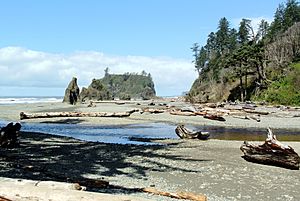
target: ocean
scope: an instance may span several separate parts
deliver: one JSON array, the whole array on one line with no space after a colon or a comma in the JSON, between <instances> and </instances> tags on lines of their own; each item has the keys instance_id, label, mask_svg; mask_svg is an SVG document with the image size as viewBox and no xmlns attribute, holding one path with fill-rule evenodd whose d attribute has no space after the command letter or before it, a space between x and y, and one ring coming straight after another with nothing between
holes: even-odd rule
<instances>
[{"instance_id":1,"label":"ocean","mask_svg":"<svg viewBox=\"0 0 300 201\"><path fill-rule=\"evenodd\" d=\"M58 96L0 96L0 105L15 104L22 104L26 103L30 104L34 103L51 102L62 102L63 98L64 97Z\"/></svg>"}]
</instances>

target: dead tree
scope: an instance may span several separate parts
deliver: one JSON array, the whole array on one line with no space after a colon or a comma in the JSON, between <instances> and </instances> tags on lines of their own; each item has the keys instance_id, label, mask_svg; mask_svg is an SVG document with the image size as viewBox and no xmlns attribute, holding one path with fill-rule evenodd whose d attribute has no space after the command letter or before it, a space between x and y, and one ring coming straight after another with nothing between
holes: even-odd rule
<instances>
[{"instance_id":1,"label":"dead tree","mask_svg":"<svg viewBox=\"0 0 300 201\"><path fill-rule=\"evenodd\" d=\"M264 144L260 145L254 145L247 142L243 142L245 143L240 147L241 150L244 154L243 158L248 161L267 165L271 165L286 168L288 169L299 170L300 157L299 156L294 150L293 148L287 145L285 145L278 141L270 128L268 128L268 136Z\"/></svg>"}]
</instances>

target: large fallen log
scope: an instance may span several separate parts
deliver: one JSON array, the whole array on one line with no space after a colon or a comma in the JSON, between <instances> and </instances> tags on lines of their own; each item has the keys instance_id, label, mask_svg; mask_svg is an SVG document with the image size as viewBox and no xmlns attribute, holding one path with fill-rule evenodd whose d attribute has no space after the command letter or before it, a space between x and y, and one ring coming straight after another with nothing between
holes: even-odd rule
<instances>
[{"instance_id":1,"label":"large fallen log","mask_svg":"<svg viewBox=\"0 0 300 201\"><path fill-rule=\"evenodd\" d=\"M134 109L133 110L124 112L55 112L37 113L29 113L21 112L20 114L20 118L21 120L25 119L44 118L64 117L129 117L130 115L139 110Z\"/></svg>"},{"instance_id":2,"label":"large fallen log","mask_svg":"<svg viewBox=\"0 0 300 201\"><path fill-rule=\"evenodd\" d=\"M169 113L172 115L188 116L195 116L197 115L193 112L186 112L188 111L184 112L180 110L171 110Z\"/></svg>"},{"instance_id":3,"label":"large fallen log","mask_svg":"<svg viewBox=\"0 0 300 201\"><path fill-rule=\"evenodd\" d=\"M16 123L14 124L11 122L6 126L0 129L0 147L13 148L18 146L19 145L19 141L18 136L19 138L19 132L21 128L21 124L20 123Z\"/></svg>"},{"instance_id":4,"label":"large fallen log","mask_svg":"<svg viewBox=\"0 0 300 201\"><path fill-rule=\"evenodd\" d=\"M216 115L214 114L207 114L202 116L204 117L204 118L212 120L221 121L225 121L227 120L223 117L217 114Z\"/></svg>"},{"instance_id":5,"label":"large fallen log","mask_svg":"<svg viewBox=\"0 0 300 201\"><path fill-rule=\"evenodd\" d=\"M176 134L182 139L194 139L207 140L209 138L210 134L208 132L196 131L192 131L188 129L183 125L181 124L182 125L178 125L175 130Z\"/></svg>"},{"instance_id":6,"label":"large fallen log","mask_svg":"<svg viewBox=\"0 0 300 201\"><path fill-rule=\"evenodd\" d=\"M250 113L262 115L267 115L271 113L267 111L260 111L248 109L244 109L243 111L247 113Z\"/></svg>"},{"instance_id":7,"label":"large fallen log","mask_svg":"<svg viewBox=\"0 0 300 201\"><path fill-rule=\"evenodd\" d=\"M152 108L143 108L141 112L141 114L142 114L146 112L153 114L165 113L164 112L166 111L164 109Z\"/></svg>"},{"instance_id":8,"label":"large fallen log","mask_svg":"<svg viewBox=\"0 0 300 201\"><path fill-rule=\"evenodd\" d=\"M243 158L248 161L267 165L271 165L286 168L288 169L299 170L300 157L299 156L294 150L293 148L287 145L285 145L278 141L270 128L268 128L268 136L263 145L254 145L247 142L243 142L245 143L240 147L241 150L244 154Z\"/></svg>"},{"instance_id":9,"label":"large fallen log","mask_svg":"<svg viewBox=\"0 0 300 201\"><path fill-rule=\"evenodd\" d=\"M152 188L143 188L139 191L150 193L156 195L166 196L169 197L179 199L184 199L196 201L207 201L207 197L205 195L201 194L196 194L189 192L182 192L172 193L156 190L158 189Z\"/></svg>"}]
</instances>

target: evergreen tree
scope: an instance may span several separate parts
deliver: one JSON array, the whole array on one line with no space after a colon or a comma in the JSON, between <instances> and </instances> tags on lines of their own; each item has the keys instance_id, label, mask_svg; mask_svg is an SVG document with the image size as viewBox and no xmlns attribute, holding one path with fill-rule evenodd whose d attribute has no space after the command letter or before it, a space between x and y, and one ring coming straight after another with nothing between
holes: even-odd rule
<instances>
[{"instance_id":1,"label":"evergreen tree","mask_svg":"<svg viewBox=\"0 0 300 201\"><path fill-rule=\"evenodd\" d=\"M198 73L199 75L200 73L200 66L198 66L199 61L198 63L199 50L199 46L198 43L194 43L193 46L192 48L191 46L191 49L193 53L194 60L191 62L193 62Z\"/></svg>"},{"instance_id":2,"label":"evergreen tree","mask_svg":"<svg viewBox=\"0 0 300 201\"><path fill-rule=\"evenodd\" d=\"M286 4L286 6L284 10L283 16L283 29L284 31L288 29L290 27L296 22L299 22L300 20L300 7L297 1L295 0L288 0Z\"/></svg>"},{"instance_id":3,"label":"evergreen tree","mask_svg":"<svg viewBox=\"0 0 300 201\"><path fill-rule=\"evenodd\" d=\"M233 51L237 48L237 43L238 45L237 40L238 34L236 29L232 28L231 30L230 28L229 36L228 47L231 53Z\"/></svg>"},{"instance_id":4,"label":"evergreen tree","mask_svg":"<svg viewBox=\"0 0 300 201\"><path fill-rule=\"evenodd\" d=\"M218 31L216 33L216 45L220 54L222 55L227 52L229 45L229 32L230 34L229 24L228 20L224 17L220 19L218 27Z\"/></svg>"},{"instance_id":5,"label":"evergreen tree","mask_svg":"<svg viewBox=\"0 0 300 201\"><path fill-rule=\"evenodd\" d=\"M197 63L198 70L197 68L199 75L200 75L202 71L206 66L208 60L207 56L207 52L205 48L203 47L202 46L199 52L198 59L198 65Z\"/></svg>"},{"instance_id":6,"label":"evergreen tree","mask_svg":"<svg viewBox=\"0 0 300 201\"><path fill-rule=\"evenodd\" d=\"M257 36L258 39L264 39L266 37L269 26L268 22L266 20L262 19L259 25Z\"/></svg>"},{"instance_id":7,"label":"evergreen tree","mask_svg":"<svg viewBox=\"0 0 300 201\"><path fill-rule=\"evenodd\" d=\"M242 21L240 23L238 35L238 39L240 44L245 44L249 42L249 28L251 21L252 20L246 19L242 19Z\"/></svg>"},{"instance_id":8,"label":"evergreen tree","mask_svg":"<svg viewBox=\"0 0 300 201\"><path fill-rule=\"evenodd\" d=\"M217 47L216 34L213 32L211 32L208 36L207 42L205 46L206 51L207 49L208 59L210 60L214 58L215 58L217 49Z\"/></svg>"}]
</instances>

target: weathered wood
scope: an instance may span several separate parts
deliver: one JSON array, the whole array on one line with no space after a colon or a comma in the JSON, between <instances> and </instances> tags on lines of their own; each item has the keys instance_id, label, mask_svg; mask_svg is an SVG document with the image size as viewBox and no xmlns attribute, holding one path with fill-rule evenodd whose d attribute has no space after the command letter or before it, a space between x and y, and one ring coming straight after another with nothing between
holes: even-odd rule
<instances>
[{"instance_id":1,"label":"weathered wood","mask_svg":"<svg viewBox=\"0 0 300 201\"><path fill-rule=\"evenodd\" d=\"M261 121L260 116L261 115L255 115L257 116L252 115L250 116L246 115L242 116L238 115L234 115L231 117L235 118L247 120L254 120L258 122L260 122Z\"/></svg>"},{"instance_id":2,"label":"weathered wood","mask_svg":"<svg viewBox=\"0 0 300 201\"><path fill-rule=\"evenodd\" d=\"M18 136L19 138L19 132L21 128L21 124L20 123L16 123L14 124L11 122L6 126L0 129L0 147L6 147L11 148L15 147L19 145L19 141Z\"/></svg>"},{"instance_id":3,"label":"weathered wood","mask_svg":"<svg viewBox=\"0 0 300 201\"><path fill-rule=\"evenodd\" d=\"M153 114L163 113L166 111L164 109L150 108L144 108L143 110L142 108L141 114L145 112L147 112Z\"/></svg>"},{"instance_id":4,"label":"weathered wood","mask_svg":"<svg viewBox=\"0 0 300 201\"><path fill-rule=\"evenodd\" d=\"M207 114L203 116L205 118L218 121L226 121L224 117L217 115L211 114Z\"/></svg>"},{"instance_id":5,"label":"weathered wood","mask_svg":"<svg viewBox=\"0 0 300 201\"><path fill-rule=\"evenodd\" d=\"M79 185L80 186L84 186L88 188L105 188L109 187L109 182L104 180L99 179L95 179L83 178L85 179L76 180L74 179L70 181L70 179L68 179L68 182L71 182Z\"/></svg>"},{"instance_id":6,"label":"weathered wood","mask_svg":"<svg viewBox=\"0 0 300 201\"><path fill-rule=\"evenodd\" d=\"M2 196L0 196L0 201L13 201L10 199L6 198Z\"/></svg>"},{"instance_id":7,"label":"weathered wood","mask_svg":"<svg viewBox=\"0 0 300 201\"><path fill-rule=\"evenodd\" d=\"M182 125L178 125L175 129L176 134L181 138L184 139L194 139L207 140L209 137L210 136L208 132L196 131L192 131L188 129L183 125L181 124Z\"/></svg>"},{"instance_id":8,"label":"weathered wood","mask_svg":"<svg viewBox=\"0 0 300 201\"><path fill-rule=\"evenodd\" d=\"M129 117L130 115L139 110L134 109L134 110L123 112L55 112L37 113L27 113L21 112L20 114L20 118L21 120L25 119L44 118L64 117Z\"/></svg>"},{"instance_id":9,"label":"weathered wood","mask_svg":"<svg viewBox=\"0 0 300 201\"><path fill-rule=\"evenodd\" d=\"M164 196L179 199L186 199L196 201L207 201L207 197L205 195L201 194L197 194L189 192L182 192L172 193L168 192L160 191L154 188L141 188L141 191L144 192L150 193L156 195Z\"/></svg>"},{"instance_id":10,"label":"weathered wood","mask_svg":"<svg viewBox=\"0 0 300 201\"><path fill-rule=\"evenodd\" d=\"M263 164L276 166L286 168L288 169L299 170L300 157L299 156L294 150L293 148L287 145L285 145L278 141L270 128L268 128L268 136L264 144L260 145L254 145L247 142L243 142L245 143L240 147L241 150L244 154L243 158L248 161Z\"/></svg>"},{"instance_id":11,"label":"weathered wood","mask_svg":"<svg viewBox=\"0 0 300 201\"><path fill-rule=\"evenodd\" d=\"M244 109L245 112L248 113L252 113L262 115L267 115L271 112L265 111L260 111L248 109Z\"/></svg>"},{"instance_id":12,"label":"weathered wood","mask_svg":"<svg viewBox=\"0 0 300 201\"><path fill-rule=\"evenodd\" d=\"M189 116L195 116L197 115L193 112L183 112L180 110L171 110L169 113L172 115Z\"/></svg>"}]
</instances>

